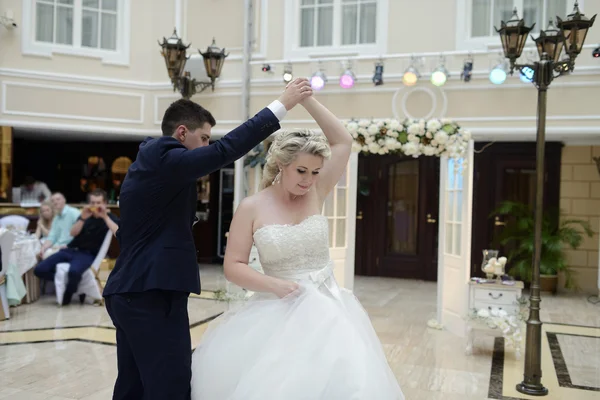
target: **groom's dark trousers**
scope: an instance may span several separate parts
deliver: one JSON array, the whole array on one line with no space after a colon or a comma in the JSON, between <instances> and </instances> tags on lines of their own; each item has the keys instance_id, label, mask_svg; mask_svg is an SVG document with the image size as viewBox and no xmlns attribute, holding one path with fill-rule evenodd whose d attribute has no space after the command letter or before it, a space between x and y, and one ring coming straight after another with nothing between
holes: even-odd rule
<instances>
[{"instance_id":1,"label":"groom's dark trousers","mask_svg":"<svg viewBox=\"0 0 600 400\"><path fill-rule=\"evenodd\" d=\"M107 310L116 328L118 368L118 374L113 396L114 400L178 400L190 398L191 362L191 345L187 307L189 293L200 293L200 280L192 231L197 203L196 183L199 178L226 166L242 156L279 128L279 121L287 112L281 103L275 102L220 140L208 146L189 151L173 137L147 138L140 146L136 160L130 167L122 185L119 202L121 221L116 235L120 245L120 254L104 289Z\"/></svg>"}]
</instances>

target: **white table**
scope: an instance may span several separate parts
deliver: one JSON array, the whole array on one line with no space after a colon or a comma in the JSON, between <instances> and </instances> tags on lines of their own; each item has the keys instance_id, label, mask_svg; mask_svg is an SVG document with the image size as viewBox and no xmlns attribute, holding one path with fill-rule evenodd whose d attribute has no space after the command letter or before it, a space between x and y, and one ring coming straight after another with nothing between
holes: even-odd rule
<instances>
[{"instance_id":1,"label":"white table","mask_svg":"<svg viewBox=\"0 0 600 400\"><path fill-rule=\"evenodd\" d=\"M507 285L500 283L479 283L471 281L469 284L469 310L476 309L476 310L485 309L489 311L493 309L504 310L510 315L518 315L520 309L519 300L524 286L523 282L518 281L513 285ZM496 337L504 335L501 330L496 328L491 328L485 323L475 320L468 320L466 325L467 337L466 354L471 356L476 333L479 333ZM520 358L520 348L515 349L517 359Z\"/></svg>"},{"instance_id":2,"label":"white table","mask_svg":"<svg viewBox=\"0 0 600 400\"><path fill-rule=\"evenodd\" d=\"M25 303L30 303L39 298L39 279L33 275L33 269L38 261L36 257L42 247L39 239L32 235L25 235L15 232L16 238L11 251L8 268L16 270L24 280L22 287L19 281L15 282L16 287L9 293L17 293L19 297L23 293L23 297L19 299L9 298L9 303L14 305L18 300L19 304L25 297Z\"/></svg>"},{"instance_id":3,"label":"white table","mask_svg":"<svg viewBox=\"0 0 600 400\"><path fill-rule=\"evenodd\" d=\"M17 236L11 254L11 263L15 263L18 267L21 275L23 275L33 268L37 263L38 261L36 257L41 249L41 241L34 236L27 235L29 236Z\"/></svg>"}]
</instances>

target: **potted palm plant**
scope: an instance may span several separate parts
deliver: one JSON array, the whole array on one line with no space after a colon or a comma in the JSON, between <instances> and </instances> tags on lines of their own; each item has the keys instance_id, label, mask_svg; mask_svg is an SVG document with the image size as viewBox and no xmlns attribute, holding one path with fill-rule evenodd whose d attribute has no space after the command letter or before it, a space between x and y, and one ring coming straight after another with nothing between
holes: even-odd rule
<instances>
[{"instance_id":1,"label":"potted palm plant","mask_svg":"<svg viewBox=\"0 0 600 400\"><path fill-rule=\"evenodd\" d=\"M542 243L540 269L540 285L542 291L556 293L559 272L565 274L565 288L574 288L573 273L566 260L564 252L565 248L577 249L581 244L585 235L592 237L594 233L588 221L576 219L560 219L560 211L545 211L542 223ZM492 216L507 216L507 224L500 234L494 240L509 249L508 256L510 274L517 276L525 282L531 282L534 251L534 212L525 204L508 201L502 203L492 214Z\"/></svg>"}]
</instances>

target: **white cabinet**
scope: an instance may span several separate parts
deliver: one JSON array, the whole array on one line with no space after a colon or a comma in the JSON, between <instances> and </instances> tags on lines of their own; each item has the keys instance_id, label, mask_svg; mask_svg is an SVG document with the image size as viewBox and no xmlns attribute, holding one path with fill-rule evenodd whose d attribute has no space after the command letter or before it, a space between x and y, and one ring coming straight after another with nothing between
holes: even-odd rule
<instances>
[{"instance_id":1,"label":"white cabinet","mask_svg":"<svg viewBox=\"0 0 600 400\"><path fill-rule=\"evenodd\" d=\"M479 283L471 281L469 284L469 310L475 309L476 310L485 309L489 311L493 309L504 310L510 315L518 315L520 307L519 302L524 286L522 281L518 281L513 285L507 285L500 283ZM493 336L502 336L502 332L498 329L490 328L484 324L470 319L467 324L467 341L466 352L468 355L472 354L473 344L476 333L483 333ZM520 349L516 349L517 358L520 358Z\"/></svg>"}]
</instances>

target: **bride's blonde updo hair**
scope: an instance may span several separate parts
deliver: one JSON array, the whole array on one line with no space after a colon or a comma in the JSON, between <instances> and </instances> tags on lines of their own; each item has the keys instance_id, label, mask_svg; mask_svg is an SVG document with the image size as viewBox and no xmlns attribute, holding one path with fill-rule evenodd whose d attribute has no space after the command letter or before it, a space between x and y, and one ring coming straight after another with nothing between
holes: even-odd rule
<instances>
[{"instance_id":1,"label":"bride's blonde updo hair","mask_svg":"<svg viewBox=\"0 0 600 400\"><path fill-rule=\"evenodd\" d=\"M294 130L278 132L269 148L265 166L264 167L261 187L264 188L271 186L275 178L279 172L279 166L285 167L291 164L299 154L304 153L328 159L331 155L331 150L327 139L323 134L314 132L308 129L296 129Z\"/></svg>"}]
</instances>

